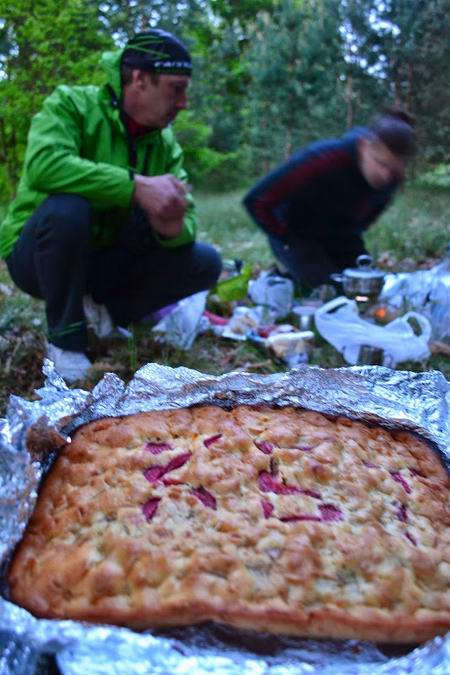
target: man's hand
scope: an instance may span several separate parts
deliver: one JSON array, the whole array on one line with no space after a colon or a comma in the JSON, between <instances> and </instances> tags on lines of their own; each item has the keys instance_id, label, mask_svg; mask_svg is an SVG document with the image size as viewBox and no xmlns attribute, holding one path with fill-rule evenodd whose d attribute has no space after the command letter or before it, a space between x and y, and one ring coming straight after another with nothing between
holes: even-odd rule
<instances>
[{"instance_id":1,"label":"man's hand","mask_svg":"<svg viewBox=\"0 0 450 675\"><path fill-rule=\"evenodd\" d=\"M169 239L177 237L181 233L183 226L183 218L171 219L159 219L153 218L151 222L152 228L156 232L160 235Z\"/></svg>"},{"instance_id":2,"label":"man's hand","mask_svg":"<svg viewBox=\"0 0 450 675\"><path fill-rule=\"evenodd\" d=\"M184 183L170 174L166 174L160 176L148 177L136 175L134 179L135 184L134 199L147 214L152 225L159 233L164 234L159 230L161 222L171 223L178 222L182 223L186 209L187 203L186 197L187 187ZM173 229L173 226L166 225L169 230Z\"/></svg>"}]
</instances>

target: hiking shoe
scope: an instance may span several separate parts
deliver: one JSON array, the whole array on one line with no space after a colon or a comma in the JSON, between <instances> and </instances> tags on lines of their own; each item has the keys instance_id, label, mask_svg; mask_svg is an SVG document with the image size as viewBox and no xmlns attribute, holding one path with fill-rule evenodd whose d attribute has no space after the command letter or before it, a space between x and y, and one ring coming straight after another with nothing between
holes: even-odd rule
<instances>
[{"instance_id":1,"label":"hiking shoe","mask_svg":"<svg viewBox=\"0 0 450 675\"><path fill-rule=\"evenodd\" d=\"M92 364L83 352L79 352L64 350L48 342L47 349L47 357L54 363L56 371L68 382L72 383L78 380L85 378Z\"/></svg>"}]
</instances>

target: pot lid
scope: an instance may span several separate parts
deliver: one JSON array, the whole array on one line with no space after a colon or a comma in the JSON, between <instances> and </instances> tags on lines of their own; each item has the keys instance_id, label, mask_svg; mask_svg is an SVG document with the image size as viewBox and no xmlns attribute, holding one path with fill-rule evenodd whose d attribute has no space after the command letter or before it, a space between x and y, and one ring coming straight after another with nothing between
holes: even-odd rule
<instances>
[{"instance_id":1,"label":"pot lid","mask_svg":"<svg viewBox=\"0 0 450 675\"><path fill-rule=\"evenodd\" d=\"M385 276L385 272L377 268L373 267L373 260L371 256L367 255L359 255L356 261L358 267L352 268L347 268L343 271L343 275L348 278L367 279L383 279Z\"/></svg>"}]
</instances>

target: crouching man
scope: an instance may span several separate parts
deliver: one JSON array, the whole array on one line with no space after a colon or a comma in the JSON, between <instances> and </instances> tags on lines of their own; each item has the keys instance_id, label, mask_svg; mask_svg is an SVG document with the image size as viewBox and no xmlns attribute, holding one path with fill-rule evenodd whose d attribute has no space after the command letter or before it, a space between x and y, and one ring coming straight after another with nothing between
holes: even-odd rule
<instances>
[{"instance_id":1,"label":"crouching man","mask_svg":"<svg viewBox=\"0 0 450 675\"><path fill-rule=\"evenodd\" d=\"M181 150L169 126L186 106L192 67L189 52L175 36L163 31L154 29L137 35L121 50L104 54L102 60L109 76L105 86L60 86L46 99L40 112L33 118L29 134L23 173L16 197L0 227L0 255L5 259L12 279L21 290L45 301L48 330L48 355L62 376L71 382L84 377L91 364L85 353L88 344L85 308L100 305L116 325L125 326L168 304L214 285L221 271L221 258L211 246L195 242L196 222L193 201L188 189Z\"/></svg>"}]
</instances>

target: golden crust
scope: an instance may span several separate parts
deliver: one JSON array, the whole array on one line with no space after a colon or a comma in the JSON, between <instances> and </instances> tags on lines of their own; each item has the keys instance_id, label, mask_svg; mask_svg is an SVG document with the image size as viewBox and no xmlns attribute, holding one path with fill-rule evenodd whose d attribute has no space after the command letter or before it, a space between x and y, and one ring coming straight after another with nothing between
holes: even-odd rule
<instances>
[{"instance_id":1,"label":"golden crust","mask_svg":"<svg viewBox=\"0 0 450 675\"><path fill-rule=\"evenodd\" d=\"M320 414L296 409L241 406L229 411L209 405L188 409L146 413L94 422L81 428L60 455L45 482L33 516L11 566L9 577L12 599L38 616L120 624L138 629L187 624L213 620L241 627L302 636L363 639L398 642L421 642L450 629L450 545L449 478L436 453L412 434L373 427L343 418L330 419Z\"/></svg>"}]
</instances>

